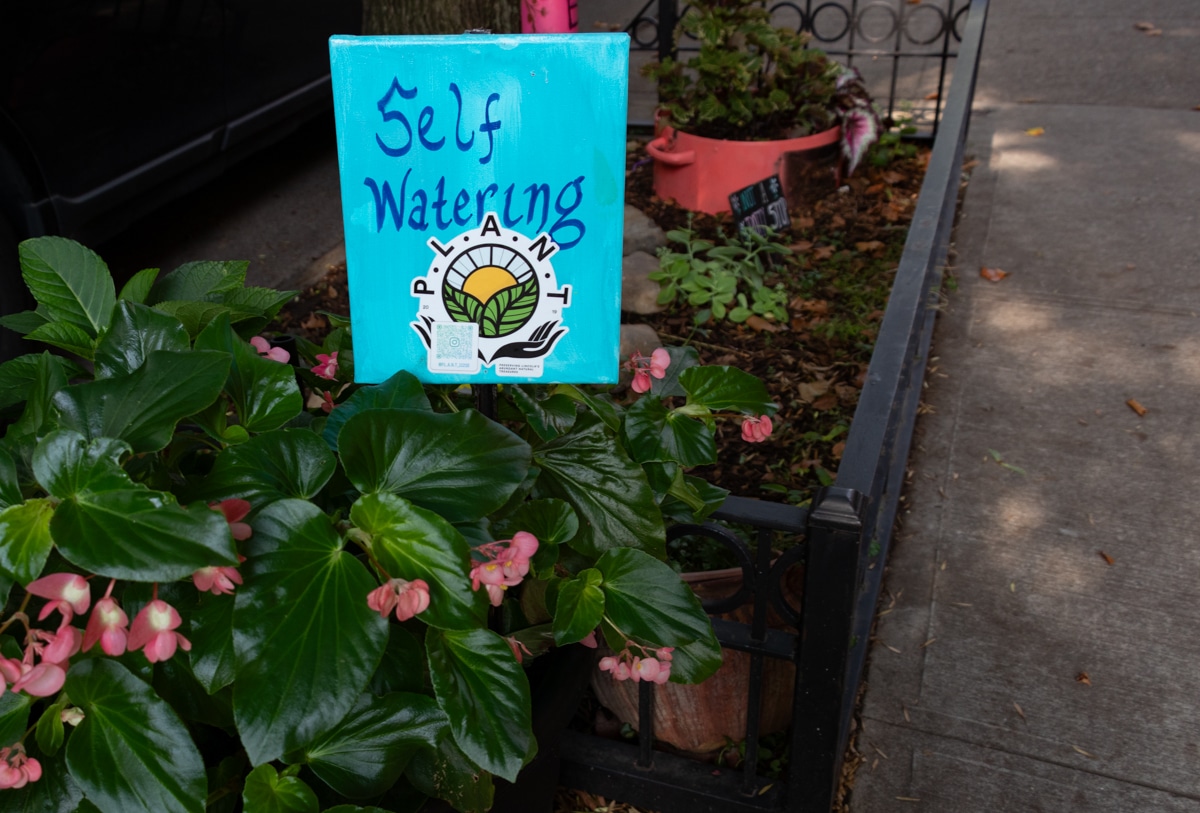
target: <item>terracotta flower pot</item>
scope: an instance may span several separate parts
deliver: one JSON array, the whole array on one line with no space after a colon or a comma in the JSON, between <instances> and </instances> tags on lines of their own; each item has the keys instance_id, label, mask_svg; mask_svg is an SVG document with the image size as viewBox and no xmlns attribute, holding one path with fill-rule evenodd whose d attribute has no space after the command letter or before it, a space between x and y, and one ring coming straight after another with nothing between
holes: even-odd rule
<instances>
[{"instance_id":1,"label":"terracotta flower pot","mask_svg":"<svg viewBox=\"0 0 1200 813\"><path fill-rule=\"evenodd\" d=\"M699 684L687 685L670 682L656 687L654 714L654 734L656 739L684 752L699 756L711 755L732 741L744 741L746 734L751 655L740 651L723 648L724 663L713 676ZM791 662L768 658L764 662L760 735L786 730L791 721L795 668ZM596 671L592 677L592 686L599 701L623 722L638 728L638 685L631 680L616 681L609 674ZM682 575L702 599L730 595L741 586L742 569L734 569ZM803 582L789 573L784 582L791 603L795 603L797 591L790 588ZM749 607L744 607L723 616L748 623ZM785 627L782 621L776 618L773 627ZM613 654L602 649L600 655Z\"/></svg>"},{"instance_id":2,"label":"terracotta flower pot","mask_svg":"<svg viewBox=\"0 0 1200 813\"><path fill-rule=\"evenodd\" d=\"M578 31L578 17L577 0L522 0L521 9L521 17L522 33L574 33Z\"/></svg>"},{"instance_id":3,"label":"terracotta flower pot","mask_svg":"<svg viewBox=\"0 0 1200 813\"><path fill-rule=\"evenodd\" d=\"M728 195L773 175L779 174L789 204L795 205L805 194L818 173L835 184L840 153L841 127L837 126L823 132L801 138L766 141L732 141L706 138L675 130L668 125L645 148L654 161L654 189L659 198L672 199L686 209L714 214L730 211Z\"/></svg>"}]
</instances>

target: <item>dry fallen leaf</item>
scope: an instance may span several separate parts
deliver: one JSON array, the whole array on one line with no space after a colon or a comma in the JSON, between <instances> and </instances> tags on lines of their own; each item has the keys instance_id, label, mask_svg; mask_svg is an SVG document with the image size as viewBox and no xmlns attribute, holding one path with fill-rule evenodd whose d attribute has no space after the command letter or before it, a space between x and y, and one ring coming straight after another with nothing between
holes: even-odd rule
<instances>
[{"instance_id":1,"label":"dry fallen leaf","mask_svg":"<svg viewBox=\"0 0 1200 813\"><path fill-rule=\"evenodd\" d=\"M803 253L809 251L813 245L811 241L799 241L788 246L794 253Z\"/></svg>"},{"instance_id":2,"label":"dry fallen leaf","mask_svg":"<svg viewBox=\"0 0 1200 813\"><path fill-rule=\"evenodd\" d=\"M1013 705L1016 711L1022 720L1026 720L1026 716L1022 708L1014 701Z\"/></svg>"},{"instance_id":3,"label":"dry fallen leaf","mask_svg":"<svg viewBox=\"0 0 1200 813\"><path fill-rule=\"evenodd\" d=\"M1082 671L1077 674L1075 681L1090 686L1092 685L1088 673L1084 671Z\"/></svg>"},{"instance_id":4,"label":"dry fallen leaf","mask_svg":"<svg viewBox=\"0 0 1200 813\"><path fill-rule=\"evenodd\" d=\"M937 91L933 91L926 94L924 98L926 100L936 100L940 95Z\"/></svg>"},{"instance_id":5,"label":"dry fallen leaf","mask_svg":"<svg viewBox=\"0 0 1200 813\"><path fill-rule=\"evenodd\" d=\"M905 176L900 173L893 171L888 171L881 176L886 183L894 185L904 180ZM1200 105L1197 105L1197 109L1200 109Z\"/></svg>"},{"instance_id":6,"label":"dry fallen leaf","mask_svg":"<svg viewBox=\"0 0 1200 813\"><path fill-rule=\"evenodd\" d=\"M1008 276L1008 273L998 268L981 267L980 276L992 282L998 282Z\"/></svg>"},{"instance_id":7,"label":"dry fallen leaf","mask_svg":"<svg viewBox=\"0 0 1200 813\"><path fill-rule=\"evenodd\" d=\"M1135 23L1133 27L1137 30L1145 32L1146 31L1150 31L1155 29L1155 25L1152 23L1143 21Z\"/></svg>"},{"instance_id":8,"label":"dry fallen leaf","mask_svg":"<svg viewBox=\"0 0 1200 813\"><path fill-rule=\"evenodd\" d=\"M785 330L784 326L773 323L755 313L747 318L745 324L754 330L760 332L765 331L773 333L777 333Z\"/></svg>"},{"instance_id":9,"label":"dry fallen leaf","mask_svg":"<svg viewBox=\"0 0 1200 813\"><path fill-rule=\"evenodd\" d=\"M1044 128L1040 126L1027 129L1025 133L1030 136L1036 137L1044 135L1045 131Z\"/></svg>"},{"instance_id":10,"label":"dry fallen leaf","mask_svg":"<svg viewBox=\"0 0 1200 813\"><path fill-rule=\"evenodd\" d=\"M820 246L813 251L812 255L814 260L827 260L832 256L835 250L833 246Z\"/></svg>"},{"instance_id":11,"label":"dry fallen leaf","mask_svg":"<svg viewBox=\"0 0 1200 813\"><path fill-rule=\"evenodd\" d=\"M860 252L865 252L881 251L887 247L883 242L877 240L855 242L856 249Z\"/></svg>"},{"instance_id":12,"label":"dry fallen leaf","mask_svg":"<svg viewBox=\"0 0 1200 813\"><path fill-rule=\"evenodd\" d=\"M1111 566L1115 563L1115 559L1103 551L1098 551L1099 555L1103 558L1106 563Z\"/></svg>"},{"instance_id":13,"label":"dry fallen leaf","mask_svg":"<svg viewBox=\"0 0 1200 813\"><path fill-rule=\"evenodd\" d=\"M1125 402L1139 417L1145 416L1148 410L1135 399L1130 398Z\"/></svg>"},{"instance_id":14,"label":"dry fallen leaf","mask_svg":"<svg viewBox=\"0 0 1200 813\"><path fill-rule=\"evenodd\" d=\"M808 403L811 403L830 391L830 382L823 380L817 380L812 382L802 382L797 385L798 394L801 400Z\"/></svg>"}]
</instances>

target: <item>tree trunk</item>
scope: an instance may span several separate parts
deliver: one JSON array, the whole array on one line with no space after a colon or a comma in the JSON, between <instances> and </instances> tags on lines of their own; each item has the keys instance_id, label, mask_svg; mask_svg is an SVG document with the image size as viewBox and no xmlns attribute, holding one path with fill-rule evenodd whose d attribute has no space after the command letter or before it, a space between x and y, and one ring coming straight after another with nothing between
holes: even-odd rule
<instances>
[{"instance_id":1,"label":"tree trunk","mask_svg":"<svg viewBox=\"0 0 1200 813\"><path fill-rule=\"evenodd\" d=\"M364 34L460 34L469 29L487 29L495 33L514 33L519 31L519 15L521 0L364 0Z\"/></svg>"}]
</instances>

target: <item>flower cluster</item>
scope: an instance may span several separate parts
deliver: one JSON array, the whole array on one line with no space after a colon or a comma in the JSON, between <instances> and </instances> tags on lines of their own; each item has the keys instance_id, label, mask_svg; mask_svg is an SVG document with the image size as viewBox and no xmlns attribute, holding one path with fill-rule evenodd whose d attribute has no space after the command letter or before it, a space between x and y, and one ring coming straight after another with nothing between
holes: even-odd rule
<instances>
[{"instance_id":1,"label":"flower cluster","mask_svg":"<svg viewBox=\"0 0 1200 813\"><path fill-rule=\"evenodd\" d=\"M759 417L750 416L745 418L741 426L741 435L743 439L748 442L761 442L766 440L770 435L772 431L772 422L769 416L764 415Z\"/></svg>"},{"instance_id":2,"label":"flower cluster","mask_svg":"<svg viewBox=\"0 0 1200 813\"><path fill-rule=\"evenodd\" d=\"M36 782L41 778L42 772L41 766L37 759L26 756L23 745L19 742L11 746L0 749L0 789L12 788L16 789L21 788L30 782Z\"/></svg>"},{"instance_id":3,"label":"flower cluster","mask_svg":"<svg viewBox=\"0 0 1200 813\"><path fill-rule=\"evenodd\" d=\"M499 606L508 587L519 585L529 570L531 557L537 552L539 542L533 534L519 530L511 540L498 540L475 548L475 552L486 558L473 564L469 574L472 581L472 589L477 591L482 584L486 588L491 606Z\"/></svg>"},{"instance_id":4,"label":"flower cluster","mask_svg":"<svg viewBox=\"0 0 1200 813\"><path fill-rule=\"evenodd\" d=\"M403 579L393 578L370 593L367 599L368 606L385 618L394 610L398 621L407 621L427 609L430 603L429 585L423 580L419 579L408 581Z\"/></svg>"},{"instance_id":5,"label":"flower cluster","mask_svg":"<svg viewBox=\"0 0 1200 813\"><path fill-rule=\"evenodd\" d=\"M271 346L268 340L261 336L256 336L250 339L250 343L261 356L285 364L290 362L290 353L285 349Z\"/></svg>"},{"instance_id":6,"label":"flower cluster","mask_svg":"<svg viewBox=\"0 0 1200 813\"><path fill-rule=\"evenodd\" d=\"M669 681L673 647L663 647L652 649L640 646L632 641L626 641L626 648L615 655L601 658L598 666L601 671L610 672L615 680L621 681L631 679L635 682L648 681L661 685ZM638 649L643 654L635 656L630 649Z\"/></svg>"},{"instance_id":7,"label":"flower cluster","mask_svg":"<svg viewBox=\"0 0 1200 813\"><path fill-rule=\"evenodd\" d=\"M634 375L631 387L635 392L641 394L649 391L652 383L651 378L663 379L671 360L667 351L662 348L656 348L649 357L644 356L639 352L634 352L625 366L626 369L632 371Z\"/></svg>"}]
</instances>

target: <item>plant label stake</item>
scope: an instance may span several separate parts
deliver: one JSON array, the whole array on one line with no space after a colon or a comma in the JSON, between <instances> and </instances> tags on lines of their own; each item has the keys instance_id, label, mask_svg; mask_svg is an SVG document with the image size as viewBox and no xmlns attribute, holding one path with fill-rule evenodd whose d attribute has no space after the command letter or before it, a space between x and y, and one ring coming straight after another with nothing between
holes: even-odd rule
<instances>
[{"instance_id":1,"label":"plant label stake","mask_svg":"<svg viewBox=\"0 0 1200 813\"><path fill-rule=\"evenodd\" d=\"M764 235L768 227L777 232L784 230L790 226L790 217L780 178L777 174L755 183L729 195L730 206L740 231L748 229Z\"/></svg>"},{"instance_id":2,"label":"plant label stake","mask_svg":"<svg viewBox=\"0 0 1200 813\"><path fill-rule=\"evenodd\" d=\"M405 369L425 382L482 384L536 382L615 383L618 377L619 331L629 39L627 34L548 35L470 35L466 36L335 37L330 40L331 61L357 382L374 383Z\"/></svg>"}]
</instances>

